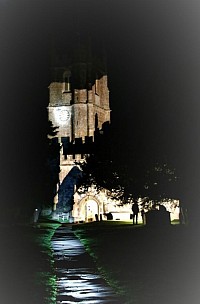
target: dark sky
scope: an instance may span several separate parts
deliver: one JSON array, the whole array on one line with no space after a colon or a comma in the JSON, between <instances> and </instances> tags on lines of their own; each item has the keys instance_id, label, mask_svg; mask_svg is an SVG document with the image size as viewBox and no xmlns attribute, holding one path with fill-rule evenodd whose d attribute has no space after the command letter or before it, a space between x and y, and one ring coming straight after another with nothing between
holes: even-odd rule
<instances>
[{"instance_id":1,"label":"dark sky","mask_svg":"<svg viewBox=\"0 0 200 304\"><path fill-rule=\"evenodd\" d=\"M22 140L28 149L41 138L41 133L46 115L45 108L48 102L49 68L49 62L53 36L59 36L61 41L68 45L77 32L91 33L98 40L104 40L107 51L110 100L112 111L112 120L115 127L130 145L137 143L143 147L147 141L147 148L151 149L157 145L163 154L167 149L174 150L177 157L182 157L184 161L189 157L198 159L199 145L200 59L200 2L192 0L119 0L73 0L38 1L0 0L0 37L1 45L0 49L1 83L1 129L2 155L14 163L22 148L18 143Z\"/></svg>"}]
</instances>

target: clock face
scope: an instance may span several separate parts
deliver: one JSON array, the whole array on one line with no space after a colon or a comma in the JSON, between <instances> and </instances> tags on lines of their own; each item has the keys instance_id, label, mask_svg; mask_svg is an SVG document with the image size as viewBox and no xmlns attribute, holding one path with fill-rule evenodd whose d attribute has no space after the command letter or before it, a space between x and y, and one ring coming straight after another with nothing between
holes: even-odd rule
<instances>
[{"instance_id":1,"label":"clock face","mask_svg":"<svg viewBox=\"0 0 200 304\"><path fill-rule=\"evenodd\" d=\"M55 116L56 122L60 124L64 124L66 122L70 119L70 112L66 109L57 108L55 112Z\"/></svg>"}]
</instances>

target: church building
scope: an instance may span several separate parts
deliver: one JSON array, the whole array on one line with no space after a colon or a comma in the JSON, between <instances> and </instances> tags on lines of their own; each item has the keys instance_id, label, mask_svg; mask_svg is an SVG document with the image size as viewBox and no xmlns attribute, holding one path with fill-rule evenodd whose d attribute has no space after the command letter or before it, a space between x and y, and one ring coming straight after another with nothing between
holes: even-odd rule
<instances>
[{"instance_id":1,"label":"church building","mask_svg":"<svg viewBox=\"0 0 200 304\"><path fill-rule=\"evenodd\" d=\"M70 59L65 57L56 58L52 71L52 79L49 88L49 94L48 117L54 126L58 127L58 132L56 136L61 146L60 155L60 164L59 182L57 186L57 193L54 199L54 209L56 215L64 215L68 220L77 222L90 221L97 219L103 219L108 211L109 201L106 195L106 190L98 193L93 189L87 193L79 195L76 191L77 180L82 175L79 167L75 165L75 161L79 161L83 160L85 155L90 153L90 149L95 138L95 133L97 130L101 131L104 124L110 124L110 111L108 81L104 56L97 58L93 57L91 53L82 46L76 51Z\"/></svg>"},{"instance_id":2,"label":"church building","mask_svg":"<svg viewBox=\"0 0 200 304\"><path fill-rule=\"evenodd\" d=\"M80 45L72 51L74 52L71 56L62 56L54 58L49 89L48 119L52 122L53 126L58 128L56 138L61 147L60 152L59 163L60 171L56 194L54 198L53 216L58 219L62 218L70 222L85 222L110 219L119 220L130 220L131 210L131 204L121 205L108 197L106 188L98 193L93 187L86 192L81 194L77 192L77 184L78 180L81 176L81 169L76 165L76 161L84 160L84 156L90 154L95 138L96 132L102 133L105 125L111 123L110 118L110 111L108 80L106 68L106 61L103 52L101 56L95 57L90 48L86 48Z\"/></svg>"}]
</instances>

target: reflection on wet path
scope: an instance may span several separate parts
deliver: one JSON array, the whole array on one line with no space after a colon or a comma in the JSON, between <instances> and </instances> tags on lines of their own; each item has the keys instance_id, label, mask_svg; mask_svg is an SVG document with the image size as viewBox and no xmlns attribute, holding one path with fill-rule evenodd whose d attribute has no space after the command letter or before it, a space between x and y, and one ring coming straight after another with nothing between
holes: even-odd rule
<instances>
[{"instance_id":1,"label":"reflection on wet path","mask_svg":"<svg viewBox=\"0 0 200 304\"><path fill-rule=\"evenodd\" d=\"M92 303L94 304L99 303L122 304L112 290L101 277L98 272L91 257L86 253L83 245L77 238L69 225L65 227L59 227L54 235L52 239L52 245L55 263L57 279L57 303L63 303L67 304L76 303L88 304Z\"/></svg>"}]
</instances>

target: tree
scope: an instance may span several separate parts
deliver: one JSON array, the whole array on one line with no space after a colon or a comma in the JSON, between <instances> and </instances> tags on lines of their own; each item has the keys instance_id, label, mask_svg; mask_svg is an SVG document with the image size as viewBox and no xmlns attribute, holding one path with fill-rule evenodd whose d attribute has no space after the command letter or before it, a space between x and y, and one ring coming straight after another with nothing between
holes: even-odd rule
<instances>
[{"instance_id":1,"label":"tree","mask_svg":"<svg viewBox=\"0 0 200 304\"><path fill-rule=\"evenodd\" d=\"M59 156L60 146L55 136L57 133L57 128L53 126L51 121L45 121L43 127L39 136L38 134L36 145L32 151L29 155L33 158L29 160L29 164L24 165L26 175L25 177L24 188L20 190L23 191L23 199L19 206L20 216L23 214L28 221L36 208L40 210L44 207L50 207L54 203L52 203L55 192L56 185L58 181L59 167Z\"/></svg>"},{"instance_id":2,"label":"tree","mask_svg":"<svg viewBox=\"0 0 200 304\"><path fill-rule=\"evenodd\" d=\"M114 158L114 151L110 139L112 132L110 125L109 127L105 126L102 131L96 130L95 135L95 139L90 154L88 154L83 162L79 162L77 163L80 167L83 173L78 186L78 191L83 192L87 191L89 187L93 186L99 191L102 189L108 189L111 197L115 198L120 199L123 194L123 187L121 183L120 177L118 173L117 158Z\"/></svg>"},{"instance_id":3,"label":"tree","mask_svg":"<svg viewBox=\"0 0 200 304\"><path fill-rule=\"evenodd\" d=\"M52 121L48 121L47 126L46 133L47 133L45 153L44 156L45 159L44 164L44 181L42 182L43 192L43 200L42 205L48 207L52 207L53 205L54 196L56 195L57 188L57 184L59 183L60 161L60 144L57 137L55 137L58 131L57 132L57 127L53 127Z\"/></svg>"},{"instance_id":4,"label":"tree","mask_svg":"<svg viewBox=\"0 0 200 304\"><path fill-rule=\"evenodd\" d=\"M127 202L141 198L146 198L146 200L158 202L164 199L169 199L178 198L176 189L179 181L175 168L169 165L164 158L153 157L143 149L143 153L136 147L131 147L121 144L118 136L114 134L111 127L102 134L99 134L95 139L94 148L93 153L88 156L83 163L80 164L83 173L83 177L80 184L79 191L86 191L91 185L95 185L96 189L99 190L103 188L107 189L110 197L119 200L120 203Z\"/></svg>"}]
</instances>

